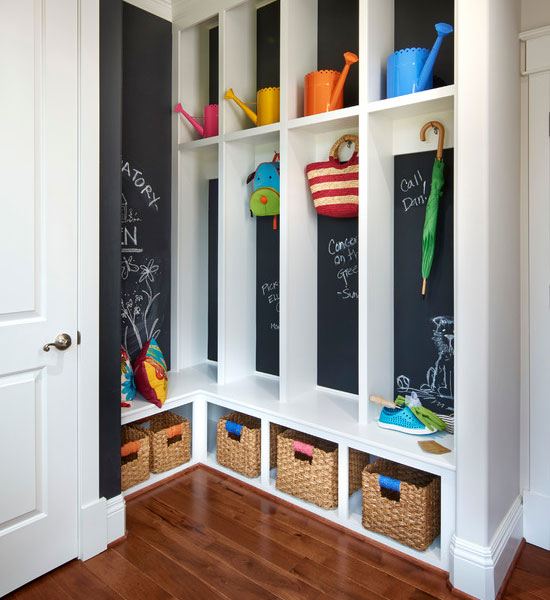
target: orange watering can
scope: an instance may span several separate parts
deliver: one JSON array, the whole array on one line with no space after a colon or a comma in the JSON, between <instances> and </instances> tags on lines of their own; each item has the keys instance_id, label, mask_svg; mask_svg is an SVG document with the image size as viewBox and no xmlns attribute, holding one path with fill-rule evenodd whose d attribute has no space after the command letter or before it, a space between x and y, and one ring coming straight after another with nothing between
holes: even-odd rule
<instances>
[{"instance_id":1,"label":"orange watering can","mask_svg":"<svg viewBox=\"0 0 550 600\"><path fill-rule=\"evenodd\" d=\"M345 65L341 72L333 70L321 70L309 73L304 77L304 116L330 111L343 108L343 90L351 65L359 61L359 57L355 54L349 51L344 53Z\"/></svg>"},{"instance_id":2,"label":"orange watering can","mask_svg":"<svg viewBox=\"0 0 550 600\"><path fill-rule=\"evenodd\" d=\"M227 100L233 100L245 113L252 121L255 125L260 126L278 122L280 118L280 87L267 87L260 89L257 93L257 114L253 111L242 101L236 96L232 88L228 89L223 97Z\"/></svg>"}]
</instances>

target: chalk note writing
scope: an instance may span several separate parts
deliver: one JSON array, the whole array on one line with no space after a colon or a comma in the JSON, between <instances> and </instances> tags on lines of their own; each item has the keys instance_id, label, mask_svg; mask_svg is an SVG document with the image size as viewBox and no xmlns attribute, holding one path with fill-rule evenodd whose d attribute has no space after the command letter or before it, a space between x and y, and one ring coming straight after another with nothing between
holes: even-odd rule
<instances>
[{"instance_id":1,"label":"chalk note writing","mask_svg":"<svg viewBox=\"0 0 550 600\"><path fill-rule=\"evenodd\" d=\"M406 194L401 200L403 210L406 212L413 208L424 206L428 199L427 192L427 183L426 179L418 168L412 175L405 177L400 180L399 188L402 193Z\"/></svg>"},{"instance_id":2,"label":"chalk note writing","mask_svg":"<svg viewBox=\"0 0 550 600\"><path fill-rule=\"evenodd\" d=\"M133 167L132 166L129 161L122 160L122 173L130 180L149 207L154 207L158 212L158 203L160 200L160 196L157 196L150 183L147 182L142 171Z\"/></svg>"},{"instance_id":3,"label":"chalk note writing","mask_svg":"<svg viewBox=\"0 0 550 600\"><path fill-rule=\"evenodd\" d=\"M338 282L337 294L341 300L358 300L358 250L357 245L358 243L356 235L351 237L338 240L331 238L328 244L327 251L332 260L335 267L337 267L336 274L336 278Z\"/></svg>"}]
</instances>

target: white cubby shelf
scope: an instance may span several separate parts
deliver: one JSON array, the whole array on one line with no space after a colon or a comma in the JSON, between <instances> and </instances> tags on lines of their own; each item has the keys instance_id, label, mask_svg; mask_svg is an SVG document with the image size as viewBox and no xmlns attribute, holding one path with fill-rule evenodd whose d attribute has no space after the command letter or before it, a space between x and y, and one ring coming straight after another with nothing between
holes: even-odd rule
<instances>
[{"instance_id":1,"label":"white cubby shelf","mask_svg":"<svg viewBox=\"0 0 550 600\"><path fill-rule=\"evenodd\" d=\"M451 451L441 455L425 453L417 443L420 438L378 428L379 407L369 402L371 393L391 398L394 390L393 253L394 155L435 149L435 143L421 144L418 131L426 121L437 119L447 126L446 147L453 147L457 122L455 97L458 83L398 98L383 99L384 61L394 49L394 0L359 0L359 57L359 104L330 112L303 117L303 75L317 68L317 0L281 0L280 66L281 117L278 123L255 128L234 104L223 99L224 91L231 86L246 101L256 96L256 9L266 3L247 0L230 6L174 32L174 105L179 101L195 116L209 100L208 33L213 26L219 25L219 136L201 139L189 124L174 114L173 145L173 223L172 370L169 376L169 397L162 410L171 410L192 403L193 455L191 464L203 463L369 538L440 568L447 569L455 518L455 461L454 436L447 433L429 435ZM346 132L360 135L359 294L358 395L317 386L317 218L303 171L308 163L326 159L333 142ZM441 480L441 535L426 552L418 552L361 527L360 493L347 497L348 450L352 448L440 476ZM247 177L259 162L271 160L277 150L281 161L279 377L268 376L256 371L256 220L249 217ZM339 448L339 509L328 512L277 490L269 466L269 428L271 422L335 442ZM262 476L251 481L218 465L215 458L215 418L232 409L262 419ZM208 179L219 181L217 363L208 362ZM122 413L122 423L140 420L160 410L140 399ZM461 232L456 225L455 244L460 242Z\"/></svg>"}]
</instances>

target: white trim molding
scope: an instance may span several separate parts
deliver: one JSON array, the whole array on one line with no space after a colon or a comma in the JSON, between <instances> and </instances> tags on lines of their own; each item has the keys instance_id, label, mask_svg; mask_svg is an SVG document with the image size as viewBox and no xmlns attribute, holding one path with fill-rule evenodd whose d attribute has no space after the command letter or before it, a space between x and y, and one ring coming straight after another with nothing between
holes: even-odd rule
<instances>
[{"instance_id":1,"label":"white trim molding","mask_svg":"<svg viewBox=\"0 0 550 600\"><path fill-rule=\"evenodd\" d=\"M498 528L489 546L482 546L454 536L451 542L451 568L450 577L453 587L472 596L481 600L494 600L500 589L512 564L522 539L522 496L518 496Z\"/></svg>"},{"instance_id":2,"label":"white trim molding","mask_svg":"<svg viewBox=\"0 0 550 600\"><path fill-rule=\"evenodd\" d=\"M159 17L171 22L172 20L172 0L124 0L124 1Z\"/></svg>"},{"instance_id":3,"label":"white trim molding","mask_svg":"<svg viewBox=\"0 0 550 600\"><path fill-rule=\"evenodd\" d=\"M550 26L522 32L518 38L523 42L522 63L522 74L526 75L548 70L550 69Z\"/></svg>"},{"instance_id":4,"label":"white trim molding","mask_svg":"<svg viewBox=\"0 0 550 600\"><path fill-rule=\"evenodd\" d=\"M107 514L106 525L107 529L106 534L107 543L109 544L124 537L126 533L125 514L125 502L124 498L121 494L106 501L106 516Z\"/></svg>"},{"instance_id":5,"label":"white trim molding","mask_svg":"<svg viewBox=\"0 0 550 600\"><path fill-rule=\"evenodd\" d=\"M525 539L530 543L550 551L550 497L533 491L524 491L523 523Z\"/></svg>"},{"instance_id":6,"label":"white trim molding","mask_svg":"<svg viewBox=\"0 0 550 600\"><path fill-rule=\"evenodd\" d=\"M107 508L105 498L101 498L81 508L80 511L79 534L79 553L78 558L81 560L86 560L93 557L102 552L107 548L107 525L106 512Z\"/></svg>"}]
</instances>

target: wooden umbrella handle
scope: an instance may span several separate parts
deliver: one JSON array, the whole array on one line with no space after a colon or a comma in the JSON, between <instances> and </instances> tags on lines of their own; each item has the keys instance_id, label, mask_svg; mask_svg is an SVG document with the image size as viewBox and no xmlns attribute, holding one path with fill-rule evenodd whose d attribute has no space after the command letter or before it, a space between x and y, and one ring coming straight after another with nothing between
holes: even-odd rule
<instances>
[{"instance_id":1,"label":"wooden umbrella handle","mask_svg":"<svg viewBox=\"0 0 550 600\"><path fill-rule=\"evenodd\" d=\"M443 152L445 136L445 127L441 122L437 121L430 121L423 126L420 132L420 140L424 142L426 139L426 133L429 128L432 128L438 132L438 144L436 156L438 160L442 160L443 156Z\"/></svg>"}]
</instances>

